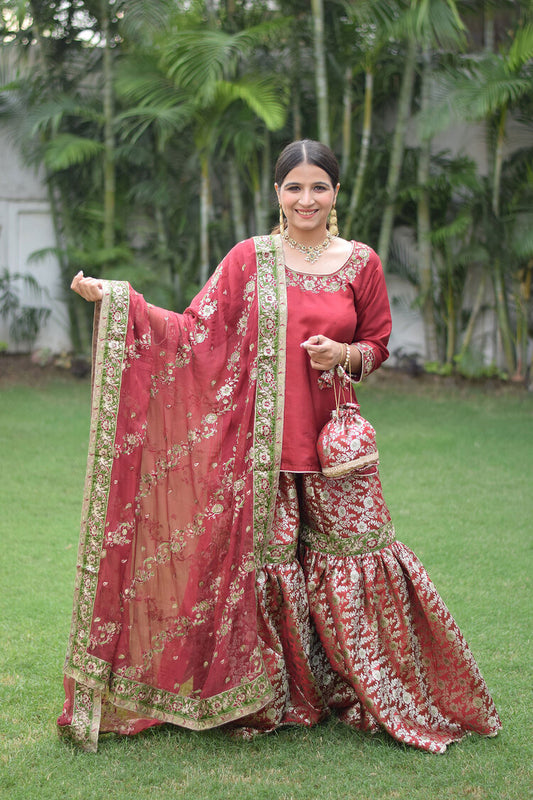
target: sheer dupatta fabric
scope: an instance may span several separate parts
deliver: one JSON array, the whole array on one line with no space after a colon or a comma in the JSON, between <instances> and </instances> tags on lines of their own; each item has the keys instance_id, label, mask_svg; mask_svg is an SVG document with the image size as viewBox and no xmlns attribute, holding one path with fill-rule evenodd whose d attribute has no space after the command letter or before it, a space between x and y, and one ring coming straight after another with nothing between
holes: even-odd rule
<instances>
[{"instance_id":1,"label":"sheer dupatta fabric","mask_svg":"<svg viewBox=\"0 0 533 800\"><path fill-rule=\"evenodd\" d=\"M107 282L96 326L90 440L71 631L65 666L66 702L58 723L60 732L88 750L96 750L99 732L133 733L164 721L200 730L244 717L267 703L272 694L258 645L255 582L256 565L261 563L273 517L281 453L285 365L286 295L280 237L261 237L238 244L224 259L204 289L182 315L153 307L125 283Z\"/></svg>"}]
</instances>

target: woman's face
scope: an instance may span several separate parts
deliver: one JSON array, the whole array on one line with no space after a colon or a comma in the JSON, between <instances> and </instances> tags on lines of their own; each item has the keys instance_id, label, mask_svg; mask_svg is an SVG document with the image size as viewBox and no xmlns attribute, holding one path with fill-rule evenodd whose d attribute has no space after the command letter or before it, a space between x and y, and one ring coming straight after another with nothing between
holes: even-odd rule
<instances>
[{"instance_id":1,"label":"woman's face","mask_svg":"<svg viewBox=\"0 0 533 800\"><path fill-rule=\"evenodd\" d=\"M301 163L289 172L284 179L281 185L275 184L278 199L287 219L289 235L297 239L308 238L317 238L326 234L326 225L329 214L337 196L339 184L334 188L327 172L316 165L305 163Z\"/></svg>"}]
</instances>

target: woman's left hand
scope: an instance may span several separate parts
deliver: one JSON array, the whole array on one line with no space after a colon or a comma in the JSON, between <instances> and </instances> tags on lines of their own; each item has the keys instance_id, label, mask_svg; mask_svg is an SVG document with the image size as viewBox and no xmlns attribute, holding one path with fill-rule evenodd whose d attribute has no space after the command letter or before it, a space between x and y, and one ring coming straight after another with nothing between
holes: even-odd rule
<instances>
[{"instance_id":1,"label":"woman's left hand","mask_svg":"<svg viewBox=\"0 0 533 800\"><path fill-rule=\"evenodd\" d=\"M315 335L300 344L305 348L310 358L311 368L321 371L329 370L341 363L344 357L344 345L336 341L330 339L322 335Z\"/></svg>"}]
</instances>

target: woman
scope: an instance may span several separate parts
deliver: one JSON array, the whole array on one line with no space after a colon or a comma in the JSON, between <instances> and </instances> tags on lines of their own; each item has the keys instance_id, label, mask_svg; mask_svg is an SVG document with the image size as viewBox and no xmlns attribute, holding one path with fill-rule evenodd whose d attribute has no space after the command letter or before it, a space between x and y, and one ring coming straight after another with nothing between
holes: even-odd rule
<instances>
[{"instance_id":1,"label":"woman","mask_svg":"<svg viewBox=\"0 0 533 800\"><path fill-rule=\"evenodd\" d=\"M369 247L337 236L335 204L339 187L337 162L331 150L307 139L287 146L278 159L275 186L280 206L280 233L239 243L225 258L183 316L152 307L126 284L75 276L71 288L97 304L91 434L73 619L65 669L66 700L58 728L86 748L96 750L99 730L132 733L165 721L197 729L227 724L235 735L248 736L286 724L313 725L333 710L349 725L373 731L383 728L400 741L437 753L470 731L494 736L501 726L494 705L465 641L417 558L396 539L375 467L337 478L323 476L317 452L317 437L335 405L335 381L346 372L359 382L386 358L391 314L379 258Z\"/></svg>"}]
</instances>

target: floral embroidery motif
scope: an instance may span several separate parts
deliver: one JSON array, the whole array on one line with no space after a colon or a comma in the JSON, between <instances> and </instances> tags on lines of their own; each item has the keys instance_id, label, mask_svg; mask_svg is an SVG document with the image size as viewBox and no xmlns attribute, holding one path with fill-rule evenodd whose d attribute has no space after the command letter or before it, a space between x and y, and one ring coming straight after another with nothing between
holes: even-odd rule
<instances>
[{"instance_id":1,"label":"floral embroidery motif","mask_svg":"<svg viewBox=\"0 0 533 800\"><path fill-rule=\"evenodd\" d=\"M367 265L371 251L367 245L356 242L348 260L338 271L332 274L316 274L300 273L286 268L286 276L287 286L295 287L308 292L329 292L334 293L347 290L350 283L355 280L363 268Z\"/></svg>"},{"instance_id":2,"label":"floral embroidery motif","mask_svg":"<svg viewBox=\"0 0 533 800\"><path fill-rule=\"evenodd\" d=\"M375 368L375 353L373 348L371 345L364 342L357 342L356 345L361 353L362 359L362 363L360 376L357 378L356 382L360 382L372 372Z\"/></svg>"},{"instance_id":3,"label":"floral embroidery motif","mask_svg":"<svg viewBox=\"0 0 533 800\"><path fill-rule=\"evenodd\" d=\"M257 374L253 455L254 461L254 529L256 560L258 564L263 563L263 550L273 517L277 490L277 477L281 460L285 383L285 354L287 307L283 259L280 237L256 237L255 242L257 265L257 284L259 311Z\"/></svg>"},{"instance_id":4,"label":"floral embroidery motif","mask_svg":"<svg viewBox=\"0 0 533 800\"><path fill-rule=\"evenodd\" d=\"M303 525L301 533L302 540L309 549L322 553L327 553L340 557L354 556L369 552L380 550L396 540L393 522L389 522L374 531L368 531L356 537L335 537Z\"/></svg>"},{"instance_id":5,"label":"floral embroidery motif","mask_svg":"<svg viewBox=\"0 0 533 800\"><path fill-rule=\"evenodd\" d=\"M93 600L97 587L99 566L104 538L107 501L115 452L116 413L119 405L125 337L128 322L129 290L127 284L104 282L104 294L101 310L101 318L108 321L101 328L93 367L95 391L92 405L99 409L98 415L93 415L90 434L87 472L89 488L83 502L79 562L75 591L75 599L71 632L65 665L65 673L76 675L82 667L90 674L105 679L109 673L109 665L89 655L93 605Z\"/></svg>"},{"instance_id":6,"label":"floral embroidery motif","mask_svg":"<svg viewBox=\"0 0 533 800\"><path fill-rule=\"evenodd\" d=\"M235 734L245 738L291 723L314 725L333 707L344 722L356 728L373 731L384 729L398 740L435 753L443 753L450 742L457 741L471 730L491 736L501 727L496 710L468 646L419 561L403 544L394 540L394 531L382 494L378 476L362 479L355 476L333 480L314 472L298 476L282 472L269 548L275 557L258 572L257 584L261 648L275 694L268 706L240 721ZM300 537L305 544L298 560L289 561L291 541L294 546Z\"/></svg>"}]
</instances>

